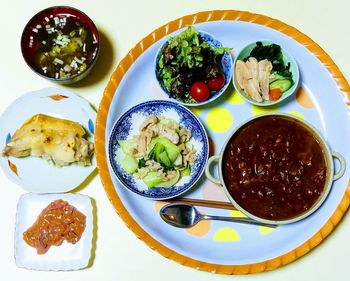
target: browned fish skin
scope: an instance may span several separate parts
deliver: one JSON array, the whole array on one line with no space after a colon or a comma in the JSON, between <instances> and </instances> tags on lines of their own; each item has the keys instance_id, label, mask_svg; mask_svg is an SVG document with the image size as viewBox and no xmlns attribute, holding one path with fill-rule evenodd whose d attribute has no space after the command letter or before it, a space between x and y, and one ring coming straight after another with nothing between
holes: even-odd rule
<instances>
[{"instance_id":1,"label":"browned fish skin","mask_svg":"<svg viewBox=\"0 0 350 281\"><path fill-rule=\"evenodd\" d=\"M75 163L86 166L87 165L91 165L91 156L93 152L93 144L84 138L85 132L81 125L73 121L61 119L42 114L37 114L28 119L20 128L16 130L12 137L3 150L3 156L22 157L31 156L41 157L47 160L52 160L57 166L63 166Z\"/></svg>"}]
</instances>

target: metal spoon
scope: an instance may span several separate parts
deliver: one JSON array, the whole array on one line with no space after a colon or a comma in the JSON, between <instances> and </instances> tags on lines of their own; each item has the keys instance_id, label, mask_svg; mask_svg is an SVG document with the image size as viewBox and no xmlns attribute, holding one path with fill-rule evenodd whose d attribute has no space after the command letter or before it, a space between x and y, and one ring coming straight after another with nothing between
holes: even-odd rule
<instances>
[{"instance_id":1,"label":"metal spoon","mask_svg":"<svg viewBox=\"0 0 350 281\"><path fill-rule=\"evenodd\" d=\"M268 224L256 221L252 219L248 218L239 218L231 217L215 216L201 215L196 208L192 205L184 203L178 203L174 202L176 203L171 203L166 205L161 208L160 213L161 218L167 223L176 227L183 228L188 228L193 226L197 224L201 220L218 220L248 224L270 227L274 228L279 225Z\"/></svg>"}]
</instances>

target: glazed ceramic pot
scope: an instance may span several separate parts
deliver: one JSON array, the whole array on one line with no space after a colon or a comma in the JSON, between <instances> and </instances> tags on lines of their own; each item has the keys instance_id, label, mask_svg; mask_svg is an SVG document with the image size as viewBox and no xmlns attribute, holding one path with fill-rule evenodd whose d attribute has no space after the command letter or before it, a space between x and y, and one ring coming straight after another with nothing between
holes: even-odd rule
<instances>
[{"instance_id":1,"label":"glazed ceramic pot","mask_svg":"<svg viewBox=\"0 0 350 281\"><path fill-rule=\"evenodd\" d=\"M343 175L345 171L345 166L346 166L344 158L338 153L330 150L324 139L311 124L301 119L289 114L281 113L274 113L272 114L263 114L249 119L235 129L226 140L219 155L216 155L209 158L205 173L208 179L214 183L223 186L226 194L231 203L240 211L249 217L258 221L269 224L286 224L295 222L305 218L317 210L322 204L331 190L332 183ZM305 128L309 132L310 132L320 147L324 158L326 170L325 183L323 189L316 200L312 205L312 206L302 213L286 219L280 220L267 219L256 215L241 206L234 197L234 196L229 190L225 182L225 180L223 168L225 164L224 161L224 154L229 145L231 140L238 136L246 126L253 123L257 120L266 117L281 117L285 119L293 121ZM215 162L219 163L216 167L219 178L215 178L213 168L212 166ZM335 159L340 162L338 171L335 171L333 160ZM242 184L238 188L244 188Z\"/></svg>"}]
</instances>

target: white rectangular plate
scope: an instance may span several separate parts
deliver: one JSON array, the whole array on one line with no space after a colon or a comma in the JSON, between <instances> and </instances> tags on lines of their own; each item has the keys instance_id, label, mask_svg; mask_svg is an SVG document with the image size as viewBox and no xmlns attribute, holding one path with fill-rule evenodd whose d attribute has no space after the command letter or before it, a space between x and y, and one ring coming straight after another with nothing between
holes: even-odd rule
<instances>
[{"instance_id":1,"label":"white rectangular plate","mask_svg":"<svg viewBox=\"0 0 350 281\"><path fill-rule=\"evenodd\" d=\"M52 270L61 271L82 269L88 266L91 254L93 231L93 210L90 197L79 194L32 194L28 193L21 196L18 203L17 208L15 232L15 254L16 266L28 269L48 271ZM46 254L38 255L36 249L28 245L23 239L23 233L35 222L41 211L49 205L54 200L61 199L69 203L86 216L86 227L79 241L75 244L68 243L64 241L61 246L52 246Z\"/></svg>"}]
</instances>

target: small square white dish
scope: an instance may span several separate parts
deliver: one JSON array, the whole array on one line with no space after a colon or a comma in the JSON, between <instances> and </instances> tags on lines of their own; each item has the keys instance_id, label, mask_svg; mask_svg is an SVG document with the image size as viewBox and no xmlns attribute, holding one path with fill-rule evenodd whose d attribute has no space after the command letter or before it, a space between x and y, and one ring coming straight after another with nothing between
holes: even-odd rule
<instances>
[{"instance_id":1,"label":"small square white dish","mask_svg":"<svg viewBox=\"0 0 350 281\"><path fill-rule=\"evenodd\" d=\"M93 234L93 209L90 197L79 194L33 194L29 193L21 196L18 203L17 208L15 232L15 259L17 267L35 270L52 271L64 271L81 269L87 267L89 263L91 255ZM37 254L37 250L26 243L23 239L23 234L28 228L34 224L42 210L48 206L52 202L59 199L64 200L86 216L86 226L79 241L74 245L65 241L59 246L51 246L47 253L41 255Z\"/></svg>"}]
</instances>

